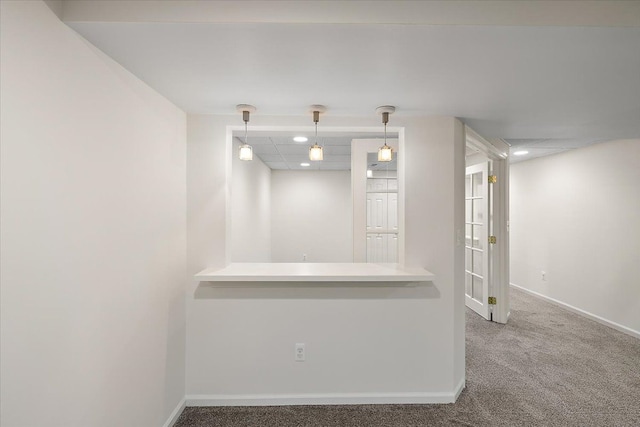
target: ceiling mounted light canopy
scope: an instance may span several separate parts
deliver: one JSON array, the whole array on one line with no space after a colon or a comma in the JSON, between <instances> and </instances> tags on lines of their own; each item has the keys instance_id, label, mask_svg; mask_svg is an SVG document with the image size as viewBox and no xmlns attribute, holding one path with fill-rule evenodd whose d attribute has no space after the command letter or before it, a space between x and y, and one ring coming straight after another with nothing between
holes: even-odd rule
<instances>
[{"instance_id":1,"label":"ceiling mounted light canopy","mask_svg":"<svg viewBox=\"0 0 640 427\"><path fill-rule=\"evenodd\" d=\"M393 160L393 149L387 145L387 124L389 120L389 115L395 112L395 106L381 106L376 109L376 113L382 115L382 121L384 125L384 145L378 149L378 162L389 162Z\"/></svg>"},{"instance_id":2,"label":"ceiling mounted light canopy","mask_svg":"<svg viewBox=\"0 0 640 427\"><path fill-rule=\"evenodd\" d=\"M256 108L254 106L246 104L238 104L236 107L237 111L242 113L244 124L245 122L245 135L244 144L241 145L239 149L239 160L249 161L253 159L253 151L251 146L247 143L248 133L248 123L250 119L250 113L256 112Z\"/></svg>"},{"instance_id":3,"label":"ceiling mounted light canopy","mask_svg":"<svg viewBox=\"0 0 640 427\"><path fill-rule=\"evenodd\" d=\"M318 133L318 127L319 117L320 113L324 113L326 111L326 107L322 105L312 105L311 110L313 115L313 119L315 126L315 143L309 149L309 159L312 161L323 161L323 147L318 145L317 137Z\"/></svg>"}]
</instances>

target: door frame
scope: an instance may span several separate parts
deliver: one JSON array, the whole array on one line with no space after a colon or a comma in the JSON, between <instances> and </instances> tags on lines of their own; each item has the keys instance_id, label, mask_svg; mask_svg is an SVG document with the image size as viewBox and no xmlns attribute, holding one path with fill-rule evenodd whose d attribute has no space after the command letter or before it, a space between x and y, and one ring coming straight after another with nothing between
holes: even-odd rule
<instances>
[{"instance_id":1,"label":"door frame","mask_svg":"<svg viewBox=\"0 0 640 427\"><path fill-rule=\"evenodd\" d=\"M497 243L490 246L489 253L490 257L489 296L496 296L496 304L491 307L491 320L500 323L506 323L510 312L509 291L509 165L508 160L509 144L501 139L485 139L465 124L466 143L487 157L491 162L490 174L496 176L497 182L491 185L492 196L491 201L491 235L496 236Z\"/></svg>"}]
</instances>

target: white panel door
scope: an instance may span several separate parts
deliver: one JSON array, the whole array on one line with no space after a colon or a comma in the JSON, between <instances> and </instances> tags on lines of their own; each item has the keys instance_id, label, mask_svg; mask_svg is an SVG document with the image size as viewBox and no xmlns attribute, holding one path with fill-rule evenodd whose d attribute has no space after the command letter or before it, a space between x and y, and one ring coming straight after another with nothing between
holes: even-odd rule
<instances>
[{"instance_id":1,"label":"white panel door","mask_svg":"<svg viewBox=\"0 0 640 427\"><path fill-rule=\"evenodd\" d=\"M367 262L374 263L380 263L385 262L386 254L387 250L386 246L387 242L386 235L384 234L367 234Z\"/></svg>"},{"instance_id":2,"label":"white panel door","mask_svg":"<svg viewBox=\"0 0 640 427\"><path fill-rule=\"evenodd\" d=\"M374 250L374 246L375 242L374 243L375 235L373 234L367 234L366 237L366 251L367 263L371 263L375 262L374 259L375 254Z\"/></svg>"},{"instance_id":3,"label":"white panel door","mask_svg":"<svg viewBox=\"0 0 640 427\"><path fill-rule=\"evenodd\" d=\"M386 229L387 225L388 197L387 193L367 193L367 231L382 231Z\"/></svg>"},{"instance_id":4,"label":"white panel door","mask_svg":"<svg viewBox=\"0 0 640 427\"><path fill-rule=\"evenodd\" d=\"M394 233L387 235L387 254L385 262L392 263L398 263L398 234Z\"/></svg>"},{"instance_id":5,"label":"white panel door","mask_svg":"<svg viewBox=\"0 0 640 427\"><path fill-rule=\"evenodd\" d=\"M387 222L387 229L391 231L398 232L398 193L388 193L388 199Z\"/></svg>"},{"instance_id":6,"label":"white panel door","mask_svg":"<svg viewBox=\"0 0 640 427\"><path fill-rule=\"evenodd\" d=\"M489 219L488 162L466 167L465 194L465 284L466 305L486 319L490 320L490 308L488 303L489 291L489 245L488 240Z\"/></svg>"}]
</instances>

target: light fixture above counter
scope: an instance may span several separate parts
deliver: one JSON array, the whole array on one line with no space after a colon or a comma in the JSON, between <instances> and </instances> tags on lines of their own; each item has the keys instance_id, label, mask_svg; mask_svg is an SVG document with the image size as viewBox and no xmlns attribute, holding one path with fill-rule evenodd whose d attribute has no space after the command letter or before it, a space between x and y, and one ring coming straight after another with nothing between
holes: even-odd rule
<instances>
[{"instance_id":1,"label":"light fixture above counter","mask_svg":"<svg viewBox=\"0 0 640 427\"><path fill-rule=\"evenodd\" d=\"M242 114L243 126L231 126L231 140L234 145L233 154L244 163L251 163L251 160L258 160L273 170L281 170L334 171L351 169L351 142L355 139L377 139L384 144L377 144L376 151L385 146L393 149L390 162L379 162L383 165L395 162L397 147L390 142L398 138L398 129L374 126L352 129L348 127L337 127L319 128L319 120L328 109L322 105L311 105L305 109L312 117L312 126L304 126L304 117L291 118L292 125L272 125L270 117L259 117L259 122L252 121L251 129L248 128L252 113L256 112L256 108L249 104L238 104L235 109Z\"/></svg>"},{"instance_id":2,"label":"light fixture above counter","mask_svg":"<svg viewBox=\"0 0 640 427\"><path fill-rule=\"evenodd\" d=\"M237 111L242 113L243 119L245 126L245 137L244 142L239 148L239 156L240 160L247 161L253 160L253 149L248 143L248 123L250 119L250 113L257 111L254 106L246 104L238 104L236 107Z\"/></svg>"},{"instance_id":3,"label":"light fixture above counter","mask_svg":"<svg viewBox=\"0 0 640 427\"><path fill-rule=\"evenodd\" d=\"M309 148L309 159L312 161L322 161L324 157L323 154L323 147L318 144L318 125L320 113L324 113L326 111L326 107L322 105L312 105L311 109L313 116L313 120L315 127L315 140L314 145Z\"/></svg>"},{"instance_id":4,"label":"light fixture above counter","mask_svg":"<svg viewBox=\"0 0 640 427\"><path fill-rule=\"evenodd\" d=\"M393 160L393 149L387 145L387 126L389 119L389 115L395 112L395 106L381 106L376 109L376 113L381 114L382 116L382 121L384 125L384 145L378 149L378 161L383 162L389 162Z\"/></svg>"}]
</instances>

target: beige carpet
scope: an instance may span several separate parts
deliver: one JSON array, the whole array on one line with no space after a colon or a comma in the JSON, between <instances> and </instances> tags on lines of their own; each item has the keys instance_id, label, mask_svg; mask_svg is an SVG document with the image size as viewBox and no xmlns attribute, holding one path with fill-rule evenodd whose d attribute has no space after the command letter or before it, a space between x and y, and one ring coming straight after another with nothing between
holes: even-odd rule
<instances>
[{"instance_id":1,"label":"beige carpet","mask_svg":"<svg viewBox=\"0 0 640 427\"><path fill-rule=\"evenodd\" d=\"M512 290L512 309L509 324L501 325L485 321L471 311L467 311L467 386L456 403L447 405L373 405L261 407L212 407L186 408L175 427L222 426L226 427L247 426L477 426L640 426L640 340L621 333L516 290Z\"/></svg>"}]
</instances>

